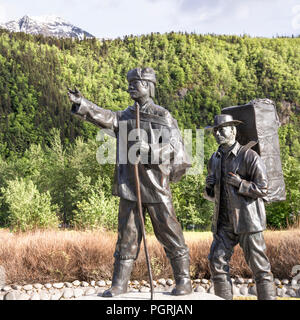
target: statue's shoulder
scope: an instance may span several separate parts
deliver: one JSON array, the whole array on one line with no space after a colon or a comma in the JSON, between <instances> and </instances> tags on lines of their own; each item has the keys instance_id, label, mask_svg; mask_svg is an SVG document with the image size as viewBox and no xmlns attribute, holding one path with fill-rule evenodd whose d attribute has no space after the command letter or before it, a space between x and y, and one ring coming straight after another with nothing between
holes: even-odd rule
<instances>
[{"instance_id":1,"label":"statue's shoulder","mask_svg":"<svg viewBox=\"0 0 300 320\"><path fill-rule=\"evenodd\" d=\"M123 110L117 111L117 115L119 120L126 120L131 119L135 117L135 112L132 106L128 106L127 108Z\"/></svg>"},{"instance_id":2,"label":"statue's shoulder","mask_svg":"<svg viewBox=\"0 0 300 320\"><path fill-rule=\"evenodd\" d=\"M249 160L253 160L260 157L258 153L254 150L252 149L257 143L257 141L250 141L248 144L244 145L240 145L239 153L242 153L244 157L245 158Z\"/></svg>"},{"instance_id":3,"label":"statue's shoulder","mask_svg":"<svg viewBox=\"0 0 300 320\"><path fill-rule=\"evenodd\" d=\"M162 117L168 117L172 118L172 117L169 111L163 107L154 103L155 102L151 102L148 107L148 113Z\"/></svg>"}]
</instances>

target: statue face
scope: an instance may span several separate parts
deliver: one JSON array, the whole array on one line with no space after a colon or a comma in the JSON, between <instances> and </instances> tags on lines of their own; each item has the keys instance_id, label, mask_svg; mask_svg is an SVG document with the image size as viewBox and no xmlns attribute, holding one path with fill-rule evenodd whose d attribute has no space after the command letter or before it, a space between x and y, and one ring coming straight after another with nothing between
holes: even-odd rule
<instances>
[{"instance_id":1,"label":"statue face","mask_svg":"<svg viewBox=\"0 0 300 320\"><path fill-rule=\"evenodd\" d=\"M219 145L230 145L235 142L236 130L234 126L222 126L224 127L219 127L214 129L214 136L216 140Z\"/></svg>"},{"instance_id":2,"label":"statue face","mask_svg":"<svg viewBox=\"0 0 300 320\"><path fill-rule=\"evenodd\" d=\"M149 98L149 89L148 84L146 81L136 80L131 80L128 87L128 91L130 95L133 100L138 100L144 98Z\"/></svg>"}]
</instances>

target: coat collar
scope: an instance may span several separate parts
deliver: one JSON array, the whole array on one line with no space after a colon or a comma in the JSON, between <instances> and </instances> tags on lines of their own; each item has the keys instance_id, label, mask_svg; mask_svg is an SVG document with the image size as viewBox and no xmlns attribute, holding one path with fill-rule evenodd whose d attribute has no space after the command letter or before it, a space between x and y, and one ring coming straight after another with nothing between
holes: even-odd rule
<instances>
[{"instance_id":1,"label":"coat collar","mask_svg":"<svg viewBox=\"0 0 300 320\"><path fill-rule=\"evenodd\" d=\"M144 112L147 113L147 111L148 107L149 107L155 103L153 101L150 97L145 104L141 106L140 107L140 112ZM136 104L138 103L134 102L133 106L129 107L135 112L136 108Z\"/></svg>"},{"instance_id":2,"label":"coat collar","mask_svg":"<svg viewBox=\"0 0 300 320\"><path fill-rule=\"evenodd\" d=\"M177 124L177 123L168 112L165 115L153 114L153 109L155 112L155 105L152 99L151 98L142 106L140 106L140 120L143 121L155 123L163 125L171 128L172 127L178 129ZM128 108L134 115L136 111L136 103L134 103L134 105Z\"/></svg>"},{"instance_id":3,"label":"coat collar","mask_svg":"<svg viewBox=\"0 0 300 320\"><path fill-rule=\"evenodd\" d=\"M230 154L231 153L236 157L238 154L241 147L241 146L237 140L231 149L226 153L226 159ZM217 152L217 155L221 156L222 152L222 150L220 146Z\"/></svg>"}]
</instances>

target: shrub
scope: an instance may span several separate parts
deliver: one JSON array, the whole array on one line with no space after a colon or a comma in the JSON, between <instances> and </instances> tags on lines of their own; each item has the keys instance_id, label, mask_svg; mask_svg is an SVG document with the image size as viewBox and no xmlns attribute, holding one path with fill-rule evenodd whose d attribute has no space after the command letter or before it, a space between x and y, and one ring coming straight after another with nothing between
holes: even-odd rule
<instances>
[{"instance_id":1,"label":"shrub","mask_svg":"<svg viewBox=\"0 0 300 320\"><path fill-rule=\"evenodd\" d=\"M2 201L6 209L5 220L8 227L15 231L26 231L41 228L41 229L58 227L59 222L56 213L57 207L51 204L51 197L49 193L50 192L40 193L37 188L31 180L19 179L8 181L7 187L1 188L2 196Z\"/></svg>"},{"instance_id":2,"label":"shrub","mask_svg":"<svg viewBox=\"0 0 300 320\"><path fill-rule=\"evenodd\" d=\"M77 203L77 209L74 210L74 214L71 223L78 229L90 229L105 228L109 230L117 229L116 228L118 221L118 207L119 199L115 197L111 196L110 198L105 197L103 190L96 191L92 189L88 198L81 201Z\"/></svg>"}]
</instances>

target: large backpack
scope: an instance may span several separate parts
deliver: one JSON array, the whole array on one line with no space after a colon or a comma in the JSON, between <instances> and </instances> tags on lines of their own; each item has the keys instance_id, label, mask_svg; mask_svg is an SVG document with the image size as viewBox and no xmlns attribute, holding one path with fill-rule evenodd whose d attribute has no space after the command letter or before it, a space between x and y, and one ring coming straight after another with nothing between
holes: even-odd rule
<instances>
[{"instance_id":1,"label":"large backpack","mask_svg":"<svg viewBox=\"0 0 300 320\"><path fill-rule=\"evenodd\" d=\"M275 104L272 100L266 99L255 99L244 105L228 107L223 109L221 113L232 115L233 119L242 121L244 123L237 126L237 141L242 145L246 145L251 141L256 141L257 143L253 148L261 157L266 167L268 179L268 194L264 199L265 201L270 202L281 201L286 199L285 188L280 156L280 151L278 133L278 129L280 125L279 119L276 110Z\"/></svg>"}]
</instances>

